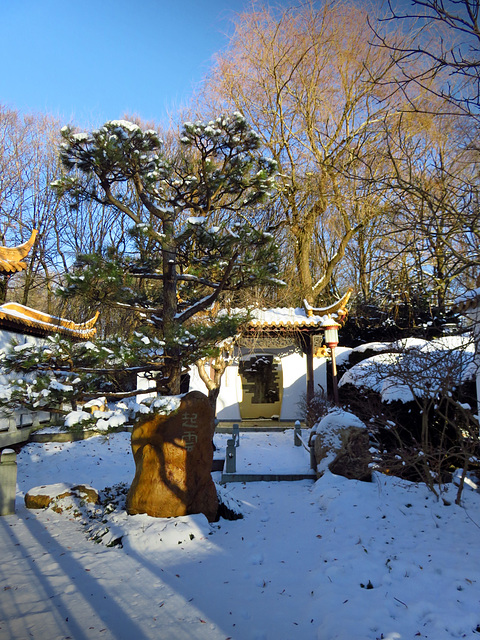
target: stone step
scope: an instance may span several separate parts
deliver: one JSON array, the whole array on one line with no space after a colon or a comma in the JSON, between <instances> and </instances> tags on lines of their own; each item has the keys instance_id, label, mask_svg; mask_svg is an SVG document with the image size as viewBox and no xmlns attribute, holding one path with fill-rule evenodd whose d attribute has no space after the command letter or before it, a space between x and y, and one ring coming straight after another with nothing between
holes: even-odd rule
<instances>
[{"instance_id":1,"label":"stone step","mask_svg":"<svg viewBox=\"0 0 480 640\"><path fill-rule=\"evenodd\" d=\"M220 483L225 484L229 482L259 482L263 481L267 482L290 481L310 480L314 481L317 479L315 473L293 474L276 474L272 473L258 474L232 473L222 473Z\"/></svg>"}]
</instances>

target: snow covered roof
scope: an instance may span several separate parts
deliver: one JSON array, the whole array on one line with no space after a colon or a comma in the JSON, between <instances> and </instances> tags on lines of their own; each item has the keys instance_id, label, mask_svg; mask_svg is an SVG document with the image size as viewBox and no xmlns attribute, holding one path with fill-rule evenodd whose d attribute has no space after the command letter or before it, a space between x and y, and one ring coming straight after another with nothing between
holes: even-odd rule
<instances>
[{"instance_id":1,"label":"snow covered roof","mask_svg":"<svg viewBox=\"0 0 480 640\"><path fill-rule=\"evenodd\" d=\"M34 243L37 235L37 230L33 229L28 241L15 247L10 247L0 246L0 272L13 273L20 271L26 268L26 264L22 261L27 255Z\"/></svg>"},{"instance_id":2,"label":"snow covered roof","mask_svg":"<svg viewBox=\"0 0 480 640\"><path fill-rule=\"evenodd\" d=\"M474 310L480 306L480 287L466 292L456 299L453 304L452 311L459 313L464 313L470 310Z\"/></svg>"},{"instance_id":3,"label":"snow covered roof","mask_svg":"<svg viewBox=\"0 0 480 640\"><path fill-rule=\"evenodd\" d=\"M270 309L254 309L250 311L251 319L248 324L248 328L287 328L313 326L321 325L327 316L308 316L306 310L302 308L272 308Z\"/></svg>"},{"instance_id":4,"label":"snow covered roof","mask_svg":"<svg viewBox=\"0 0 480 640\"><path fill-rule=\"evenodd\" d=\"M17 303L10 302L0 306L0 327L26 333L32 333L38 335L48 335L54 333L60 333L76 339L88 339L94 336L96 332L95 324L99 315L98 311L94 317L84 323L77 324L69 320L49 315Z\"/></svg>"},{"instance_id":5,"label":"snow covered roof","mask_svg":"<svg viewBox=\"0 0 480 640\"><path fill-rule=\"evenodd\" d=\"M347 314L346 305L350 297L352 290L349 290L342 298L330 306L323 308L313 308L304 300L304 308L284 308L254 309L250 311L251 319L247 326L251 329L266 329L321 328L324 323L329 323L333 319L343 324Z\"/></svg>"}]
</instances>

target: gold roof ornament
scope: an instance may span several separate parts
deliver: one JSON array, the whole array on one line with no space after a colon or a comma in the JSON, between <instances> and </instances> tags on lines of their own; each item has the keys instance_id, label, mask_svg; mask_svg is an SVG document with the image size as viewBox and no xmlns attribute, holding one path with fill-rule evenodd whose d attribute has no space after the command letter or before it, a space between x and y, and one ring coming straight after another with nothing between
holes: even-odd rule
<instances>
[{"instance_id":1,"label":"gold roof ornament","mask_svg":"<svg viewBox=\"0 0 480 640\"><path fill-rule=\"evenodd\" d=\"M23 333L29 333L42 336L57 333L70 337L74 339L85 340L93 338L96 333L95 325L100 313L97 311L94 317L83 323L75 323L72 321L46 314L17 303L9 302L0 306L0 326L14 331L16 330Z\"/></svg>"},{"instance_id":2,"label":"gold roof ornament","mask_svg":"<svg viewBox=\"0 0 480 640\"><path fill-rule=\"evenodd\" d=\"M342 323L344 322L348 313L346 306L353 292L353 288L349 288L345 294L338 300L330 306L323 308L315 308L310 306L306 300L304 300L305 309L308 317L319 316L336 316L337 320Z\"/></svg>"},{"instance_id":3,"label":"gold roof ornament","mask_svg":"<svg viewBox=\"0 0 480 640\"><path fill-rule=\"evenodd\" d=\"M346 307L353 290L349 289L342 298L326 308L313 308L305 300L303 308L271 308L265 309L255 308L249 310L250 318L244 327L243 331L271 331L276 332L297 330L304 331L322 331L322 325L327 320L334 320L342 326L345 322L348 313ZM232 309L231 312L244 312L246 309Z\"/></svg>"},{"instance_id":4,"label":"gold roof ornament","mask_svg":"<svg viewBox=\"0 0 480 640\"><path fill-rule=\"evenodd\" d=\"M0 272L9 273L15 273L21 271L27 267L26 263L22 261L27 256L35 241L38 231L33 229L29 240L22 244L15 247L10 247L0 246Z\"/></svg>"}]
</instances>

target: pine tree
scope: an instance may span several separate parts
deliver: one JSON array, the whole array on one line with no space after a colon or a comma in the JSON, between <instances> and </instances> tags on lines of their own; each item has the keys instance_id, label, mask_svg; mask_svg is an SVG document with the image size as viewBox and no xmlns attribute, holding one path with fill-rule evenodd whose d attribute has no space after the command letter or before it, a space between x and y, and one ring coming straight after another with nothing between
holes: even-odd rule
<instances>
[{"instance_id":1,"label":"pine tree","mask_svg":"<svg viewBox=\"0 0 480 640\"><path fill-rule=\"evenodd\" d=\"M81 256L63 291L65 296L80 295L96 304L108 304L135 311L146 330L163 341L164 351L157 384L159 389L172 395L179 393L182 369L209 352L218 341L235 331L240 320L221 313L216 315L208 312L226 293L274 281L278 269L276 248L270 235L255 227L255 206L268 198L274 186L276 162L259 154L259 136L250 128L242 115L236 113L207 122L191 122L184 124L176 151L167 155L157 132L124 120L112 121L89 133L77 133L70 127L63 127L61 157L64 173L53 185L60 197L66 198L73 208L86 199L113 208L134 222L125 245L128 251L111 248L102 256Z\"/></svg>"}]
</instances>

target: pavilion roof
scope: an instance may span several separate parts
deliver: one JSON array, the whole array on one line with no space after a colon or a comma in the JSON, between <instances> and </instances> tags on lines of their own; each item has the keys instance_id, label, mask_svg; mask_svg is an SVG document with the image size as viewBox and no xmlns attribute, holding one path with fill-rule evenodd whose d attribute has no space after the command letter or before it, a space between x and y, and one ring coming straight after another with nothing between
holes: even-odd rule
<instances>
[{"instance_id":1,"label":"pavilion roof","mask_svg":"<svg viewBox=\"0 0 480 640\"><path fill-rule=\"evenodd\" d=\"M464 314L468 312L468 311L472 311L480 307L480 288L479 288L468 291L454 301L454 302L451 310L457 313Z\"/></svg>"},{"instance_id":2,"label":"pavilion roof","mask_svg":"<svg viewBox=\"0 0 480 640\"><path fill-rule=\"evenodd\" d=\"M14 273L22 270L26 268L26 263L22 261L24 260L34 243L37 235L37 230L33 229L29 240L22 244L15 247L10 247L0 246L0 273Z\"/></svg>"},{"instance_id":3,"label":"pavilion roof","mask_svg":"<svg viewBox=\"0 0 480 640\"><path fill-rule=\"evenodd\" d=\"M346 305L351 295L352 291L350 288L343 297L330 306L321 308L316 308L312 307L304 300L304 308L284 308L254 309L250 311L251 318L247 325L247 329L269 331L273 330L277 331L282 329L289 330L320 329L323 324L327 323L333 319L340 324L344 324L347 314Z\"/></svg>"},{"instance_id":4,"label":"pavilion roof","mask_svg":"<svg viewBox=\"0 0 480 640\"><path fill-rule=\"evenodd\" d=\"M99 315L98 311L94 317L83 323L75 323L69 320L43 313L20 304L9 302L0 306L0 328L3 328L22 333L29 333L34 335L43 336L49 335L57 333L76 339L86 340L92 338L96 332L95 324Z\"/></svg>"}]
</instances>

